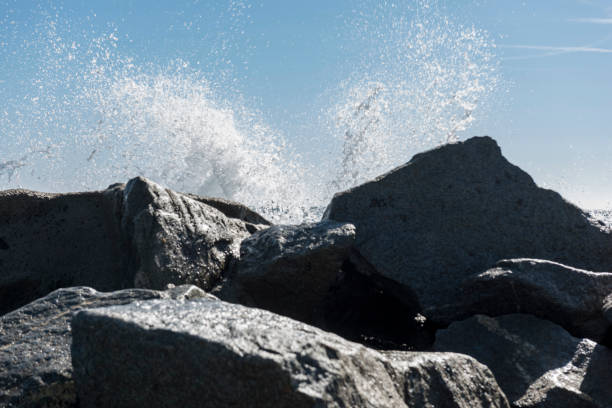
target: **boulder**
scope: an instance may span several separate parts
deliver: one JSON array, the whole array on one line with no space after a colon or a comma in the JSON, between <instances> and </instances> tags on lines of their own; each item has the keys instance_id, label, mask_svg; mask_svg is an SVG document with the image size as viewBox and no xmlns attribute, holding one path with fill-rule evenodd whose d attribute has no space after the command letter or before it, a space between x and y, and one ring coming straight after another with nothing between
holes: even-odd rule
<instances>
[{"instance_id":1,"label":"boulder","mask_svg":"<svg viewBox=\"0 0 612 408\"><path fill-rule=\"evenodd\" d=\"M463 285L460 303L447 306L445 316L446 321L460 320L475 314L482 314L493 316L516 313L531 314L556 323L578 338L588 337L601 343L611 325L602 312L605 297L612 292L612 273L596 273L574 268L550 261L530 259L502 260L493 268L467 279Z\"/></svg>"},{"instance_id":2,"label":"boulder","mask_svg":"<svg viewBox=\"0 0 612 408\"><path fill-rule=\"evenodd\" d=\"M416 408L429 407L486 408L501 407L510 407L507 398L501 390L490 370L470 356L456 353L430 352L404 352L390 351L383 354L389 359L391 367L395 374L395 382L407 406Z\"/></svg>"},{"instance_id":3,"label":"boulder","mask_svg":"<svg viewBox=\"0 0 612 408\"><path fill-rule=\"evenodd\" d=\"M587 339L576 338L554 323L525 314L512 314L494 318L480 315L452 324L445 330L437 331L434 348L440 351L464 353L473 357L491 369L498 383L509 399L516 407L593 408L603 408L612 406L612 389L609 384L612 377L612 350Z\"/></svg>"},{"instance_id":4,"label":"boulder","mask_svg":"<svg viewBox=\"0 0 612 408\"><path fill-rule=\"evenodd\" d=\"M160 407L293 407L400 407L405 406L388 373L381 355L364 347L296 321L258 309L217 301L195 300L191 302L157 301L134 303L128 306L81 311L74 315L72 322L73 339L72 354L75 380L81 407L133 406Z\"/></svg>"},{"instance_id":5,"label":"boulder","mask_svg":"<svg viewBox=\"0 0 612 408\"><path fill-rule=\"evenodd\" d=\"M133 286L133 272L128 271L124 243L121 237L120 217L123 188L118 185L103 191L65 194L49 194L23 190L0 191L0 315L41 297L58 288L84 285L107 291Z\"/></svg>"},{"instance_id":6,"label":"boulder","mask_svg":"<svg viewBox=\"0 0 612 408\"><path fill-rule=\"evenodd\" d=\"M508 407L506 399L487 368L468 357L445 353L427 354L396 352L389 357L308 325L263 310L222 302L201 299L190 302L168 301L137 302L126 306L81 311L73 316L73 361L76 385L81 407L129 406L166 407L170 406L193 407L407 407L437 406L442 407ZM451 376L460 372L456 382L450 382ZM423 391L415 393L411 387Z\"/></svg>"},{"instance_id":7,"label":"boulder","mask_svg":"<svg viewBox=\"0 0 612 408\"><path fill-rule=\"evenodd\" d=\"M181 286L163 292L141 289L130 289L107 293L98 292L88 287L76 287L56 290L48 295L12 312L0 317L0 407L74 407L76 403L76 395L72 376L70 319L73 312L86 308L125 304L136 300L159 299L190 299L207 295L201 290L193 286Z\"/></svg>"},{"instance_id":8,"label":"boulder","mask_svg":"<svg viewBox=\"0 0 612 408\"><path fill-rule=\"evenodd\" d=\"M328 222L308 223L300 225L276 225L242 240L240 258L232 267L221 287L213 292L224 300L249 306L262 308L318 327L375 348L409 349L426 349L433 343L433 330L421 320L413 300L402 291L397 290L397 284L377 275L370 265L352 249L355 233L353 224Z\"/></svg>"},{"instance_id":9,"label":"boulder","mask_svg":"<svg viewBox=\"0 0 612 408\"><path fill-rule=\"evenodd\" d=\"M488 137L476 137L465 141L446 145L414 156L409 162L374 180L335 195L325 212L323 219L354 223L357 232L355 246L380 274L401 284L417 294L424 315L436 321L444 322L444 305L459 303L460 287L465 278L488 269L501 259L522 258L546 259L590 271L612 271L612 232L555 192L537 187L529 175L505 159L495 141Z\"/></svg>"},{"instance_id":10,"label":"boulder","mask_svg":"<svg viewBox=\"0 0 612 408\"><path fill-rule=\"evenodd\" d=\"M129 181L125 187L121 225L133 252L132 265L136 271L134 279L135 286L156 289L164 289L167 284L193 284L209 291L219 280L232 259L239 256L240 241L251 234L243 221L228 217L218 210L184 195L162 187L142 177L138 177Z\"/></svg>"},{"instance_id":11,"label":"boulder","mask_svg":"<svg viewBox=\"0 0 612 408\"><path fill-rule=\"evenodd\" d=\"M162 290L169 284L194 284L209 290L219 278L231 260L238 255L240 241L254 231L263 228L264 219L237 203L227 202L223 204L224 211L239 218L228 217L222 212L204 203L203 196L196 200L172 191L140 177L129 181L127 185L116 184L103 191L63 194L50 194L21 190L0 191L0 315L13 310L60 287L89 286L105 292L135 286Z\"/></svg>"},{"instance_id":12,"label":"boulder","mask_svg":"<svg viewBox=\"0 0 612 408\"><path fill-rule=\"evenodd\" d=\"M311 324L322 321L326 299L339 277L343 265L349 257L349 251L354 241L355 229L352 224L330 222L296 225L277 225L252 235L241 242L240 257L218 295L221 299L249 306L258 307Z\"/></svg>"}]
</instances>

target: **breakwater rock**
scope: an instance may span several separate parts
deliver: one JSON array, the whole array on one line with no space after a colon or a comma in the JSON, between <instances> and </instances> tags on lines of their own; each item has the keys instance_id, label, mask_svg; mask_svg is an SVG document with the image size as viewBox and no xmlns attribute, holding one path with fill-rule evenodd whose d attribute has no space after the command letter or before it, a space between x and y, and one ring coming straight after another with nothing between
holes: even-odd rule
<instances>
[{"instance_id":1,"label":"breakwater rock","mask_svg":"<svg viewBox=\"0 0 612 408\"><path fill-rule=\"evenodd\" d=\"M335 195L320 222L297 225L272 225L263 217L240 203L176 192L141 177L96 192L52 194L18 190L0 191L0 403L10 407L199 406L283 407L611 407L609 387L612 339L612 231L609 225L568 202L557 193L538 187L527 173L505 160L493 138L478 137L418 154L406 164L371 181Z\"/></svg>"}]
</instances>

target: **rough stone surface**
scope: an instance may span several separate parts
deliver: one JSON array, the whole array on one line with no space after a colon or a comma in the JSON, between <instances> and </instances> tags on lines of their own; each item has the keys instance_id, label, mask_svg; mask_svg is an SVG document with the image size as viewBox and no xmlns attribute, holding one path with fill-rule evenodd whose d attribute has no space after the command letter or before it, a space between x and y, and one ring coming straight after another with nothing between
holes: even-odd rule
<instances>
[{"instance_id":1,"label":"rough stone surface","mask_svg":"<svg viewBox=\"0 0 612 408\"><path fill-rule=\"evenodd\" d=\"M332 287L338 279L343 264L349 257L349 251L354 241L355 231L354 225L332 222L296 225L277 225L257 233L242 241L239 260L218 295L221 299L249 306L259 307L312 324L321 320L326 300Z\"/></svg>"},{"instance_id":2,"label":"rough stone surface","mask_svg":"<svg viewBox=\"0 0 612 408\"><path fill-rule=\"evenodd\" d=\"M1 317L0 322L0 407L74 407L76 402L76 395L72 378L72 366L70 354L71 338L70 323L71 313L81 309L130 303L135 300L158 299L188 299L207 296L202 290L192 286L181 286L163 292L141 289L132 289L106 293L99 292L87 287L76 287L56 290L46 296Z\"/></svg>"},{"instance_id":3,"label":"rough stone surface","mask_svg":"<svg viewBox=\"0 0 612 408\"><path fill-rule=\"evenodd\" d=\"M471 357L462 354L454 353L416 352L402 352L393 351L382 353L389 359L392 370L395 374L395 382L408 407L421 408L425 407L436 408L478 408L509 407L507 399L488 368Z\"/></svg>"},{"instance_id":4,"label":"rough stone surface","mask_svg":"<svg viewBox=\"0 0 612 408\"><path fill-rule=\"evenodd\" d=\"M603 408L612 406L612 388L609 383L612 378L612 350L598 344L588 339L575 338L558 325L529 315L515 314L494 318L478 315L463 321L451 324L448 329L439 331L436 335L435 350L450 351L468 354L490 368L498 383L509 399L516 407L530 407L571 408L594 407Z\"/></svg>"},{"instance_id":5,"label":"rough stone surface","mask_svg":"<svg viewBox=\"0 0 612 408\"><path fill-rule=\"evenodd\" d=\"M119 217L123 193L121 185L103 191L68 194L49 194L23 190L9 190L0 192L0 315L41 297L58 288L84 285L107 291L133 286L133 273L128 272L121 235Z\"/></svg>"},{"instance_id":6,"label":"rough stone surface","mask_svg":"<svg viewBox=\"0 0 612 408\"><path fill-rule=\"evenodd\" d=\"M232 259L238 257L240 242L250 234L242 221L226 217L222 212L187 196L162 187L140 176L129 181L125 188L122 222L122 226L132 245L136 263L135 286L156 289L164 289L168 283L177 285L184 284L194 284L208 291L218 281Z\"/></svg>"},{"instance_id":7,"label":"rough stone surface","mask_svg":"<svg viewBox=\"0 0 612 408\"><path fill-rule=\"evenodd\" d=\"M157 301L134 303L128 306L90 310L77 313L72 320L73 340L72 353L75 379L81 407L126 407L130 406L163 407L346 407L401 407L405 405L394 385L381 355L362 346L296 321L258 309L217 301L196 300L191 302Z\"/></svg>"},{"instance_id":8,"label":"rough stone surface","mask_svg":"<svg viewBox=\"0 0 612 408\"><path fill-rule=\"evenodd\" d=\"M529 175L507 161L494 140L488 137L476 137L465 141L447 145L416 155L406 164L372 181L335 195L325 212L324 219L353 223L356 227L356 248L381 274L409 287L416 293L426 316L438 320L438 307L456 302L461 282L467 277L490 268L500 259L523 258L547 259L591 271L612 271L612 233L581 210L568 202L555 192L537 187Z\"/></svg>"},{"instance_id":9,"label":"rough stone surface","mask_svg":"<svg viewBox=\"0 0 612 408\"><path fill-rule=\"evenodd\" d=\"M73 317L73 361L81 407L115 406L180 407L415 407L508 407L507 400L488 369L470 357L451 353L426 353L394 352L384 355L302 323L265 311L219 301L198 300L191 302L161 301L139 302L123 307L113 307L80 312Z\"/></svg>"},{"instance_id":10,"label":"rough stone surface","mask_svg":"<svg viewBox=\"0 0 612 408\"><path fill-rule=\"evenodd\" d=\"M559 324L576 337L587 337L597 341L602 341L610 327L610 323L604 316L602 309L606 295L612 293L612 273L595 273L570 267L549 261L530 259L501 260L495 267L466 280L463 286L460 304L450 305L446 308L447 321L459 320L475 314L482 314L493 316L515 313L531 314Z\"/></svg>"}]
</instances>

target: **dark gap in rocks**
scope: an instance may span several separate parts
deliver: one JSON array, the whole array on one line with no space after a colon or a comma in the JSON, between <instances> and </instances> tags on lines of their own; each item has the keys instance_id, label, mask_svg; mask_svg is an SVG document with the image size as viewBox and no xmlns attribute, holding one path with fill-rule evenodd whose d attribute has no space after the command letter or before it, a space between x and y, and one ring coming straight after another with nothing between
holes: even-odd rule
<instances>
[{"instance_id":1,"label":"dark gap in rocks","mask_svg":"<svg viewBox=\"0 0 612 408\"><path fill-rule=\"evenodd\" d=\"M600 342L600 344L610 349L612 349L612 326L610 326L606 331L603 337Z\"/></svg>"},{"instance_id":2,"label":"dark gap in rocks","mask_svg":"<svg viewBox=\"0 0 612 408\"><path fill-rule=\"evenodd\" d=\"M7 242L0 238L0 250L8 250L10 248Z\"/></svg>"},{"instance_id":3,"label":"dark gap in rocks","mask_svg":"<svg viewBox=\"0 0 612 408\"><path fill-rule=\"evenodd\" d=\"M340 335L352 341L358 342L372 348L386 350L429 350L435 339L436 327L419 314L420 308L414 295L396 283L378 275L366 274L359 271L359 267L355 265L354 259L345 261L339 274L336 283L332 288L325 302L322 328Z\"/></svg>"},{"instance_id":4,"label":"dark gap in rocks","mask_svg":"<svg viewBox=\"0 0 612 408\"><path fill-rule=\"evenodd\" d=\"M42 282L28 279L23 279L11 283L2 285L0 288L0 316L17 309L35 299L42 297L40 287Z\"/></svg>"}]
</instances>

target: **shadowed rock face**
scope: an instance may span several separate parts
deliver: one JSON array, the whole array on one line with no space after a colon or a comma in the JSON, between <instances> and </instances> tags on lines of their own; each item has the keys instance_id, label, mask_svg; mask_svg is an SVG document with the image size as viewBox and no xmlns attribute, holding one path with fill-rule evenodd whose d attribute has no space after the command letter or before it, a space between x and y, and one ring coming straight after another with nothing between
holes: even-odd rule
<instances>
[{"instance_id":1,"label":"shadowed rock face","mask_svg":"<svg viewBox=\"0 0 612 408\"><path fill-rule=\"evenodd\" d=\"M372 347L386 349L425 349L433 343L433 329L423 321L418 321L418 304L413 300L414 296L405 292L398 284L373 273L371 267L352 249L355 233L353 224L328 222L273 226L242 241L240 259L236 261L221 289L214 293L224 300L271 311L341 335L346 338Z\"/></svg>"},{"instance_id":2,"label":"shadowed rock face","mask_svg":"<svg viewBox=\"0 0 612 408\"><path fill-rule=\"evenodd\" d=\"M215 208L220 211L225 215L230 218L238 219L244 221L250 232L253 232L264 229L272 224L261 215L242 204L233 201L220 198L216 198L200 196L193 194L184 194L191 198Z\"/></svg>"},{"instance_id":3,"label":"shadowed rock face","mask_svg":"<svg viewBox=\"0 0 612 408\"><path fill-rule=\"evenodd\" d=\"M103 191L71 194L48 194L22 190L11 190L0 192L0 314L13 310L58 288L83 285L106 291L136 286L163 290L168 284L195 284L208 290L216 283L232 259L237 256L241 240L264 226L233 218L202 202L164 188L143 178L134 178L126 185L116 184ZM235 203L223 202L225 212L263 223L263 218Z\"/></svg>"},{"instance_id":4,"label":"shadowed rock face","mask_svg":"<svg viewBox=\"0 0 612 408\"><path fill-rule=\"evenodd\" d=\"M126 304L137 300L160 299L190 299L207 296L203 291L193 286L180 286L164 292L141 289L130 289L107 293L98 292L88 287L76 287L56 290L46 296L1 317L0 322L0 407L76 407L76 395L72 376L70 319L73 312L87 308Z\"/></svg>"},{"instance_id":5,"label":"shadowed rock face","mask_svg":"<svg viewBox=\"0 0 612 408\"><path fill-rule=\"evenodd\" d=\"M249 306L262 308L312 324L322 320L325 300L334 284L337 280L344 262L348 259L351 246L354 240L355 230L353 225L332 222L297 225L273 226L250 237L241 242L240 257L218 295L221 299Z\"/></svg>"},{"instance_id":6,"label":"shadowed rock face","mask_svg":"<svg viewBox=\"0 0 612 408\"><path fill-rule=\"evenodd\" d=\"M123 189L118 186L104 191L68 194L48 194L22 190L0 191L0 315L13 310L58 288L83 285L94 286L100 290L113 290L132 286L134 273L127 268L126 247L121 237L120 217Z\"/></svg>"},{"instance_id":7,"label":"shadowed rock face","mask_svg":"<svg viewBox=\"0 0 612 408\"><path fill-rule=\"evenodd\" d=\"M113 307L79 312L73 318L73 361L76 385L81 407L128 406L166 407L170 406L193 407L399 407L439 406L444 407L508 407L506 399L487 368L468 357L451 354L419 354L396 352L390 360L379 353L302 323L261 310L218 301L196 300L191 302L163 301L138 302L124 307ZM470 379L458 387L448 381L449 376L461 372ZM410 392L413 387L427 391L415 398Z\"/></svg>"},{"instance_id":8,"label":"shadowed rock face","mask_svg":"<svg viewBox=\"0 0 612 408\"><path fill-rule=\"evenodd\" d=\"M491 268L499 259L520 258L547 259L591 271L612 271L612 234L555 192L537 187L529 175L506 160L494 140L488 137L476 137L463 142L447 145L415 156L406 164L372 181L335 195L324 214L324 219L354 223L357 232L355 246L380 274L409 287L415 292L426 316L439 321L445 320L438 308L454 303L461 294L458 289L464 278Z\"/></svg>"},{"instance_id":9,"label":"shadowed rock face","mask_svg":"<svg viewBox=\"0 0 612 408\"><path fill-rule=\"evenodd\" d=\"M514 405L518 407L545 407L566 408L575 407L604 408L612 406L612 390L609 383L612 376L612 351L587 339L580 339L573 337L562 328L550 322L528 315L515 314L493 318L480 315L450 325L448 329L439 331L436 335L435 349L441 351L451 351L470 355L491 369L500 386Z\"/></svg>"}]
</instances>

